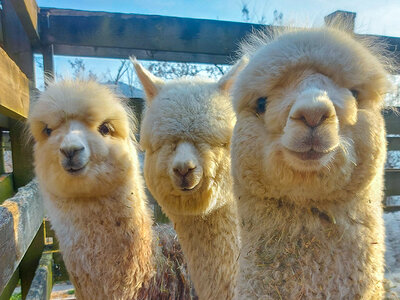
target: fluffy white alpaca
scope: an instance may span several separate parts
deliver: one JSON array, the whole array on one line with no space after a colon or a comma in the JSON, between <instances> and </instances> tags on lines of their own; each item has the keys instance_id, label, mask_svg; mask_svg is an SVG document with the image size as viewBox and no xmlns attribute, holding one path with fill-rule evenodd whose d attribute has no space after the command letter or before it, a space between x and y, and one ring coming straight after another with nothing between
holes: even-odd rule
<instances>
[{"instance_id":1,"label":"fluffy white alpaca","mask_svg":"<svg viewBox=\"0 0 400 300\"><path fill-rule=\"evenodd\" d=\"M158 251L156 263L153 259L151 226L152 222L146 203L136 150L133 142L128 111L109 89L94 82L67 81L51 84L42 94L34 106L29 118L30 128L36 142L34 147L35 169L48 213L60 243L60 248L78 299L136 299L138 295L154 294L154 283L160 284L158 292L164 287L154 275L154 263L161 265L165 262ZM156 299L168 299L175 296L164 291L157 295ZM186 296L177 298L187 300Z\"/></svg>"},{"instance_id":2,"label":"fluffy white alpaca","mask_svg":"<svg viewBox=\"0 0 400 300\"><path fill-rule=\"evenodd\" d=\"M385 128L381 112L383 97L389 86L383 58L372 43L359 41L348 33L326 28L292 31L273 34L271 38L259 34L252 37L243 47L244 54L251 56L249 63L239 76L234 89L234 107L237 117L232 144L232 167L242 235L242 246L238 284L238 299L380 299L383 294L382 286L384 267L384 230L381 205L383 182L383 168L386 152Z\"/></svg>"},{"instance_id":3,"label":"fluffy white alpaca","mask_svg":"<svg viewBox=\"0 0 400 300\"><path fill-rule=\"evenodd\" d=\"M187 261L189 272L199 299L233 299L238 264L239 244L236 206L233 197L229 149L235 119L229 96L229 89L236 75L246 62L243 60L217 82L197 78L189 79L181 79L165 82L149 73L137 61L132 60L147 97L147 106L141 126L141 144L146 151L144 173L147 185L155 198L173 223Z\"/></svg>"}]
</instances>

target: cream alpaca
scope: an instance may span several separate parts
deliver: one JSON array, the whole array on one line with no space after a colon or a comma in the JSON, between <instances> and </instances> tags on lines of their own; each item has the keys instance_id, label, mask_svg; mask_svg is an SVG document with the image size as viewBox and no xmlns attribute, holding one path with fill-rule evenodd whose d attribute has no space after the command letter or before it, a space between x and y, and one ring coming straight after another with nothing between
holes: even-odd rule
<instances>
[{"instance_id":1,"label":"cream alpaca","mask_svg":"<svg viewBox=\"0 0 400 300\"><path fill-rule=\"evenodd\" d=\"M384 121L381 115L382 97L389 86L383 58L369 43L358 41L349 34L333 29L307 29L272 35L270 39L262 35L255 35L243 47L243 52L251 57L249 63L239 76L234 89L234 107L237 117L232 144L232 167L242 235L242 246L238 284L238 299L380 299L383 294L382 286L384 267L384 232L381 203L382 198L383 172L386 150Z\"/></svg>"},{"instance_id":2,"label":"cream alpaca","mask_svg":"<svg viewBox=\"0 0 400 300\"><path fill-rule=\"evenodd\" d=\"M46 207L58 238L65 263L76 290L77 299L136 299L142 285L148 287L150 283L158 280L154 276L151 227L152 221L145 200L142 179L139 173L139 166L136 150L132 141L127 111L117 98L105 87L93 82L71 81L64 81L50 85L45 92L41 94L29 117L30 128L36 142L34 147L35 169L44 198ZM140 295L147 294L142 288Z\"/></svg>"},{"instance_id":3,"label":"cream alpaca","mask_svg":"<svg viewBox=\"0 0 400 300\"><path fill-rule=\"evenodd\" d=\"M234 293L239 249L237 213L232 191L232 180L230 174L230 162L229 147L235 118L230 102L228 91L236 74L243 66L244 60L235 67L217 83L198 78L173 80L165 83L152 75L134 60L133 62L146 94L148 104L141 127L141 144L146 151L144 174L149 189L173 223L186 258L188 262L188 268L197 293L200 299L232 299Z\"/></svg>"}]
</instances>

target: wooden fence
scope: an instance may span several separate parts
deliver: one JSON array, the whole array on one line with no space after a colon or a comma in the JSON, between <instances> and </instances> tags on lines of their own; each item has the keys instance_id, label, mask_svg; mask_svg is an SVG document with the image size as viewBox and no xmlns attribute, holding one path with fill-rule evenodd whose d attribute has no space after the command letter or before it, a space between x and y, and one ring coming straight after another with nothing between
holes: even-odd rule
<instances>
[{"instance_id":1,"label":"wooden fence","mask_svg":"<svg viewBox=\"0 0 400 300\"><path fill-rule=\"evenodd\" d=\"M34 0L1 0L0 17L0 73L3 77L0 81L0 131L10 135L13 166L13 172L0 175L0 300L8 299L20 279L23 299L48 299L52 286L52 251L43 251L45 244L45 227L43 221L43 204L35 181L29 182L33 179L31 146L24 144L23 129L28 112L30 100L35 86L34 65L34 52L43 54L44 71L48 74L54 74L53 55L69 55L95 57L126 58L130 55L135 55L140 59L163 60L169 61L220 64L231 62L240 39L255 29L260 29L265 26L244 23L144 15L81 11L46 8L39 8ZM389 137L389 150L400 150L400 118L391 110L385 113ZM386 196L400 195L400 171L396 169L386 170ZM384 37L376 37L386 41L390 50L399 54L400 38ZM4 173L3 151L4 141L0 139L0 172ZM354 21L355 14L337 11L333 14L342 14ZM388 211L400 210L400 205L386 208ZM326 17L327 23L331 19L331 15Z\"/></svg>"}]
</instances>

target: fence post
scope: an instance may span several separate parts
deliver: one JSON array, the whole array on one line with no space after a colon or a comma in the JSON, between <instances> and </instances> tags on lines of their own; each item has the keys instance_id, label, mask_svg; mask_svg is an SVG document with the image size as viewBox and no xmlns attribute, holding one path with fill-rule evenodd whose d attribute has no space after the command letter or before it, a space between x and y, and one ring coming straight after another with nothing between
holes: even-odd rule
<instances>
[{"instance_id":1,"label":"fence post","mask_svg":"<svg viewBox=\"0 0 400 300\"><path fill-rule=\"evenodd\" d=\"M325 25L339 28L345 31L354 32L355 24L356 13L353 12L343 11L338 10L324 17Z\"/></svg>"}]
</instances>

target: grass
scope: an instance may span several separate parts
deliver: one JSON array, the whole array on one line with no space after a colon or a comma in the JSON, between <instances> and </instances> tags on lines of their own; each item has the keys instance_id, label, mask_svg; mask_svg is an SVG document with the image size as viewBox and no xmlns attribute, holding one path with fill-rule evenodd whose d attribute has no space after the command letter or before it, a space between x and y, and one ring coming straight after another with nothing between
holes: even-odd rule
<instances>
[{"instance_id":1,"label":"grass","mask_svg":"<svg viewBox=\"0 0 400 300\"><path fill-rule=\"evenodd\" d=\"M21 300L22 298L22 297L21 293L17 293L13 294L10 298L10 300Z\"/></svg>"},{"instance_id":2,"label":"grass","mask_svg":"<svg viewBox=\"0 0 400 300\"><path fill-rule=\"evenodd\" d=\"M75 294L75 292L73 288L72 290L67 291L68 296L69 295L71 295Z\"/></svg>"}]
</instances>

